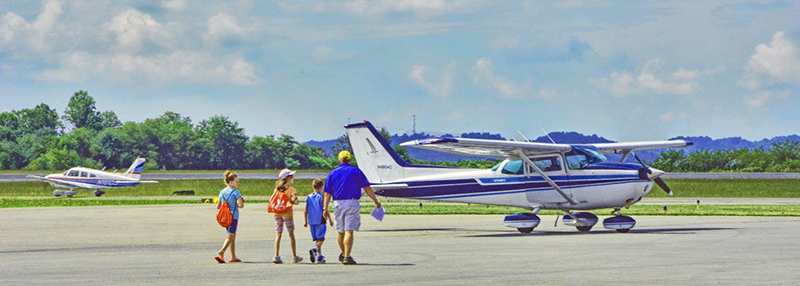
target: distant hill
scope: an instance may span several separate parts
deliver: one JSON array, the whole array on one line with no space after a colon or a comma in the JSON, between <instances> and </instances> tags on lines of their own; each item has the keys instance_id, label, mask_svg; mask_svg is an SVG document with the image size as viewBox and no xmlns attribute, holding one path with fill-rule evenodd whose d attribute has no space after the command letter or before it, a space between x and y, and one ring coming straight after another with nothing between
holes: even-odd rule
<instances>
[{"instance_id":1,"label":"distant hill","mask_svg":"<svg viewBox=\"0 0 800 286\"><path fill-rule=\"evenodd\" d=\"M788 141L800 142L800 135L790 135L786 136L777 136L772 138L755 141L751 141L738 137L733 137L714 139L707 136L673 137L668 140L679 139L690 141L695 145L683 149L687 154L695 151L704 150L716 151L746 148L751 150L757 148L770 149L773 143L780 143ZM548 134L557 143L577 144L594 143L606 143L617 142L595 134L587 135L576 132L552 132ZM409 154L414 158L427 161L451 161L477 159L484 157L464 156L456 155L422 149L408 148ZM396 145L407 141L437 137L456 137L448 133L442 136L435 136L424 133L392 135L392 145ZM483 139L506 140L502 135L485 132L463 133L457 137ZM643 161L651 162L666 150L651 150L635 152ZM335 139L320 141L310 141L305 144L319 147L329 154L336 141ZM540 136L532 141L547 143L551 142L547 136ZM615 154L606 154L612 160L619 160L620 156ZM627 160L633 161L633 157Z\"/></svg>"}]
</instances>

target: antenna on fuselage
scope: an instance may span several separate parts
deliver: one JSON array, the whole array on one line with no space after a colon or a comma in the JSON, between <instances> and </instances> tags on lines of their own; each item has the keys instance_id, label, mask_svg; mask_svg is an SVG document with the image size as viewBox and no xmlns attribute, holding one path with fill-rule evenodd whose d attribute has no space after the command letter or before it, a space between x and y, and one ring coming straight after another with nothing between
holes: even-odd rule
<instances>
[{"instance_id":1,"label":"antenna on fuselage","mask_svg":"<svg viewBox=\"0 0 800 286\"><path fill-rule=\"evenodd\" d=\"M550 140L553 144L557 144L556 143L553 139L549 134L549 132L548 132L543 128L541 128L541 129Z\"/></svg>"}]
</instances>

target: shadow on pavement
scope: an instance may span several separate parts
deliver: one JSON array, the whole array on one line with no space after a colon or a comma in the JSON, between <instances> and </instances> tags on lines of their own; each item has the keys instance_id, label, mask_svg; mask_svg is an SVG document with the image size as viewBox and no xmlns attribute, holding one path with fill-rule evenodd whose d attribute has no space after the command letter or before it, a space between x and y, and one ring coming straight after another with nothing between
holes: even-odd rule
<instances>
[{"instance_id":1,"label":"shadow on pavement","mask_svg":"<svg viewBox=\"0 0 800 286\"><path fill-rule=\"evenodd\" d=\"M461 237L512 237L535 236L559 236L582 235L600 235L619 234L614 230L604 230L597 230L588 232L570 231L535 231L531 233L508 232L504 233L489 234L467 235ZM739 228L657 228L655 229L633 229L627 234L648 233L679 234L692 234L697 232L708 231L731 230L735 230ZM620 234L618 235L626 235L624 234Z\"/></svg>"}]
</instances>

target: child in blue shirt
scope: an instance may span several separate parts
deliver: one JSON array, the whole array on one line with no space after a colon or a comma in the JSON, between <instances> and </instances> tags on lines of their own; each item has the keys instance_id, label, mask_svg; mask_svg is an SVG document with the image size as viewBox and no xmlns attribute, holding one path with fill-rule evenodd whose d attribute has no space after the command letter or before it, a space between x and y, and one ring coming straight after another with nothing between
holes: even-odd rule
<instances>
[{"instance_id":1,"label":"child in blue shirt","mask_svg":"<svg viewBox=\"0 0 800 286\"><path fill-rule=\"evenodd\" d=\"M311 263L325 263L325 258L322 254L321 247L325 239L326 229L326 222L323 216L323 203L323 199L322 190L324 185L323 181L319 179L315 179L312 184L314 191L307 198L305 212L304 211L305 220L304 227L310 227L312 239L315 243L315 247L309 250ZM333 225L333 221L331 220L331 225Z\"/></svg>"}]
</instances>

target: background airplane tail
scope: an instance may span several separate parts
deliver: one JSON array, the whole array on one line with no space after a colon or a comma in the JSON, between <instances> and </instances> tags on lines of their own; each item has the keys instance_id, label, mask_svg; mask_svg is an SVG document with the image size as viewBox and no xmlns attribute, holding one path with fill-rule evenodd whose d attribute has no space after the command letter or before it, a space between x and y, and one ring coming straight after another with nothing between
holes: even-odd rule
<instances>
[{"instance_id":1,"label":"background airplane tail","mask_svg":"<svg viewBox=\"0 0 800 286\"><path fill-rule=\"evenodd\" d=\"M411 164L403 160L394 150L388 141L383 138L380 134L370 122L365 121L362 123L351 124L345 127L349 140L352 149L358 166L372 184L383 184L390 183L413 176L428 173L434 169L443 170L443 168L435 166L417 165Z\"/></svg>"},{"instance_id":2,"label":"background airplane tail","mask_svg":"<svg viewBox=\"0 0 800 286\"><path fill-rule=\"evenodd\" d=\"M137 156L137 158L129 168L123 175L127 177L129 177L136 180L140 180L143 169L145 163L145 159L143 158L138 158Z\"/></svg>"}]
</instances>

